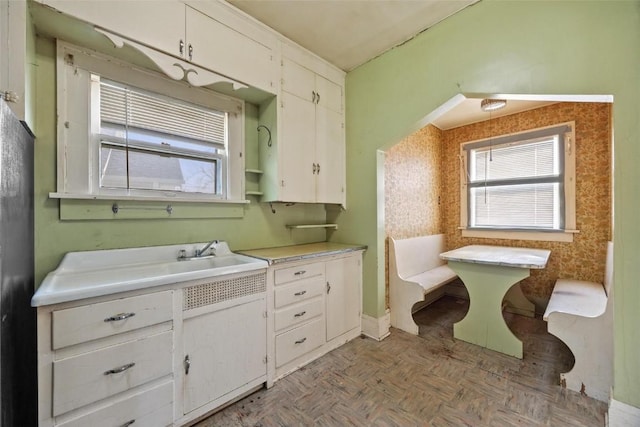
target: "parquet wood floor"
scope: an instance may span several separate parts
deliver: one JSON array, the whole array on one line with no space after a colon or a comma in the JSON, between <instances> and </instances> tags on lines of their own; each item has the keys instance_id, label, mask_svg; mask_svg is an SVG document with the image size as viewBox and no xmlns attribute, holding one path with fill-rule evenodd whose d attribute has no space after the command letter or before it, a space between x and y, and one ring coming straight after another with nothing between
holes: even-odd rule
<instances>
[{"instance_id":1,"label":"parquet wood floor","mask_svg":"<svg viewBox=\"0 0 640 427\"><path fill-rule=\"evenodd\" d=\"M607 404L559 387L559 373L573 365L573 356L564 344L546 332L546 324L540 319L504 314L508 325L524 343L524 359L520 360L453 339L453 323L463 318L469 302L451 297L444 297L414 315L421 329L419 338L393 328L390 336L380 342L366 338L356 339L279 381L270 390L262 389L199 423L196 427L231 426L261 427L276 426L513 426L603 426Z\"/></svg>"}]
</instances>

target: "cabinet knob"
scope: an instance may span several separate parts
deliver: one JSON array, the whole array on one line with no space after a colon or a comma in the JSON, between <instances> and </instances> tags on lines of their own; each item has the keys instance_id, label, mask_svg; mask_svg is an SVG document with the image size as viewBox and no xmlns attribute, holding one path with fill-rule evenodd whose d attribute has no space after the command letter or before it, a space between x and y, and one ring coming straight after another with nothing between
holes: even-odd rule
<instances>
[{"instance_id":1,"label":"cabinet knob","mask_svg":"<svg viewBox=\"0 0 640 427\"><path fill-rule=\"evenodd\" d=\"M306 270L301 270L296 272L293 274L296 276L304 275L306 272Z\"/></svg>"},{"instance_id":2,"label":"cabinet knob","mask_svg":"<svg viewBox=\"0 0 640 427\"><path fill-rule=\"evenodd\" d=\"M318 176L320 172L320 165L318 162L317 167L317 169L316 169Z\"/></svg>"},{"instance_id":3,"label":"cabinet knob","mask_svg":"<svg viewBox=\"0 0 640 427\"><path fill-rule=\"evenodd\" d=\"M133 419L131 420L126 422L119 427L128 427L135 423L135 419Z\"/></svg>"},{"instance_id":4,"label":"cabinet knob","mask_svg":"<svg viewBox=\"0 0 640 427\"><path fill-rule=\"evenodd\" d=\"M319 104L320 100L320 94L318 93L316 93L316 104Z\"/></svg>"},{"instance_id":5,"label":"cabinet knob","mask_svg":"<svg viewBox=\"0 0 640 427\"><path fill-rule=\"evenodd\" d=\"M312 91L312 103L316 103L316 92L314 91Z\"/></svg>"},{"instance_id":6,"label":"cabinet knob","mask_svg":"<svg viewBox=\"0 0 640 427\"><path fill-rule=\"evenodd\" d=\"M184 42L181 38L179 41L179 51L180 55L183 55L184 53Z\"/></svg>"},{"instance_id":7,"label":"cabinet knob","mask_svg":"<svg viewBox=\"0 0 640 427\"><path fill-rule=\"evenodd\" d=\"M315 174L316 174L317 168L317 167L316 163L313 163L312 173Z\"/></svg>"},{"instance_id":8,"label":"cabinet knob","mask_svg":"<svg viewBox=\"0 0 640 427\"><path fill-rule=\"evenodd\" d=\"M329 294L331 289L331 286L329 282L327 282L326 285L326 290L327 294Z\"/></svg>"},{"instance_id":9,"label":"cabinet knob","mask_svg":"<svg viewBox=\"0 0 640 427\"><path fill-rule=\"evenodd\" d=\"M294 293L294 296L300 296L305 295L307 291L305 290L302 291Z\"/></svg>"},{"instance_id":10,"label":"cabinet knob","mask_svg":"<svg viewBox=\"0 0 640 427\"><path fill-rule=\"evenodd\" d=\"M306 313L306 311L304 311L294 314L294 317L301 317L305 315Z\"/></svg>"},{"instance_id":11,"label":"cabinet knob","mask_svg":"<svg viewBox=\"0 0 640 427\"><path fill-rule=\"evenodd\" d=\"M190 43L188 46L188 53L189 59L191 62L193 55L193 47Z\"/></svg>"},{"instance_id":12,"label":"cabinet knob","mask_svg":"<svg viewBox=\"0 0 640 427\"><path fill-rule=\"evenodd\" d=\"M188 375L189 373L191 362L189 356L190 355L186 355L184 361L185 375Z\"/></svg>"},{"instance_id":13,"label":"cabinet knob","mask_svg":"<svg viewBox=\"0 0 640 427\"><path fill-rule=\"evenodd\" d=\"M305 337L303 338L296 341L295 340L295 344L301 344L305 342L307 338Z\"/></svg>"}]
</instances>

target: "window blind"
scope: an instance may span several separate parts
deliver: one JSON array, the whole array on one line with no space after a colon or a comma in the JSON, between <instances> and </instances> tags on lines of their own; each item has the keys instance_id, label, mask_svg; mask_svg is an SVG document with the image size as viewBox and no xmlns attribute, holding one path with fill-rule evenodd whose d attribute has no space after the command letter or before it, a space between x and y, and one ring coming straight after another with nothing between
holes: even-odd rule
<instances>
[{"instance_id":1,"label":"window blind","mask_svg":"<svg viewBox=\"0 0 640 427\"><path fill-rule=\"evenodd\" d=\"M141 90L124 86L107 80L102 80L100 84L100 115L103 122L156 132L163 134L179 136L224 147L226 140L226 113L205 108L175 99L145 92Z\"/></svg>"},{"instance_id":2,"label":"window blind","mask_svg":"<svg viewBox=\"0 0 640 427\"><path fill-rule=\"evenodd\" d=\"M562 227L563 191L563 174L561 163L560 137L556 135L537 139L532 141L514 142L500 146L484 146L469 150L469 192L468 196L470 227L558 229Z\"/></svg>"}]
</instances>

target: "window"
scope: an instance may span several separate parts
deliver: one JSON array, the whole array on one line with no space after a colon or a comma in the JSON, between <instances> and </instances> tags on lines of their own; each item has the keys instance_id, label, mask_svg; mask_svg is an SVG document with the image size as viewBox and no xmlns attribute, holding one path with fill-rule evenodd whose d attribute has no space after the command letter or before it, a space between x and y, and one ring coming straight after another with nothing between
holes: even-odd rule
<instances>
[{"instance_id":1,"label":"window","mask_svg":"<svg viewBox=\"0 0 640 427\"><path fill-rule=\"evenodd\" d=\"M244 105L242 101L166 78L162 75L59 42L58 49L58 113L59 117L58 148L59 157L58 190L52 197L203 201L243 201L244 172L243 147Z\"/></svg>"},{"instance_id":2,"label":"window","mask_svg":"<svg viewBox=\"0 0 640 427\"><path fill-rule=\"evenodd\" d=\"M549 232L563 233L575 231L575 181L574 177L575 161L572 147L573 135L573 123L568 123L552 127L462 144L461 153L463 160L461 174L461 212L463 235L471 237L491 237L534 238L542 240L566 240L567 237L552 237Z\"/></svg>"}]
</instances>

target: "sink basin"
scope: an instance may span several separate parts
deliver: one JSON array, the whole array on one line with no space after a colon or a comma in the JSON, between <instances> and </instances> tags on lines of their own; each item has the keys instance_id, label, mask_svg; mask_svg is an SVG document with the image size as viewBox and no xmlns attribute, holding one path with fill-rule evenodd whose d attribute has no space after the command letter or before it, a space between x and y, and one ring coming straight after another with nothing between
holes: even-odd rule
<instances>
[{"instance_id":1,"label":"sink basin","mask_svg":"<svg viewBox=\"0 0 640 427\"><path fill-rule=\"evenodd\" d=\"M34 307L146 288L181 282L210 278L262 269L266 269L268 265L266 261L231 252L225 242L220 242L216 251L220 255L211 257L195 258L184 261L177 261L177 254L182 250L192 253L205 244L162 246L158 247L76 252L66 254L57 269L48 274L33 297L31 303Z\"/></svg>"}]
</instances>

